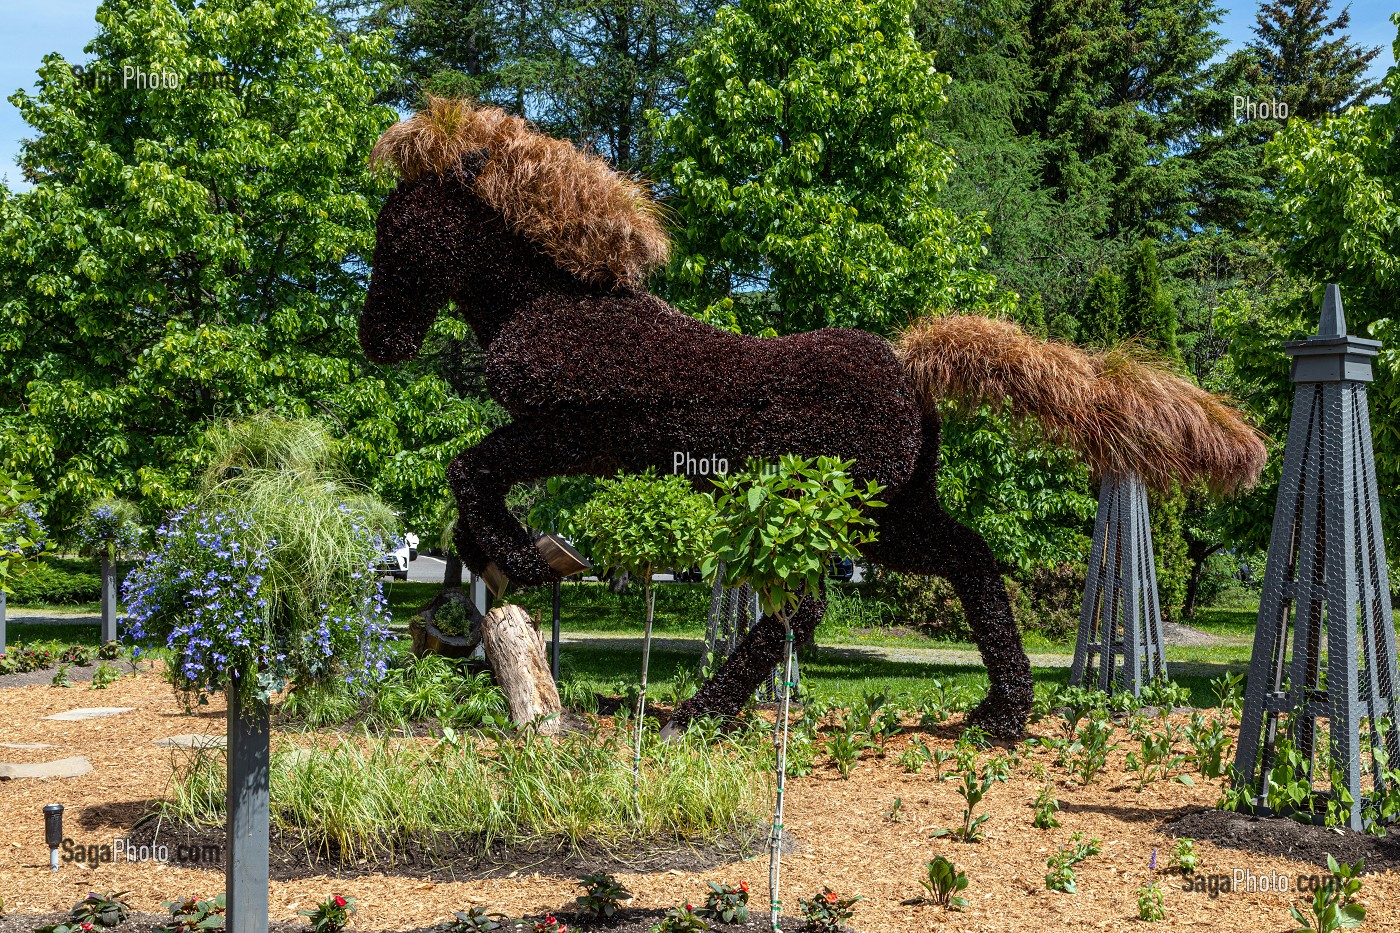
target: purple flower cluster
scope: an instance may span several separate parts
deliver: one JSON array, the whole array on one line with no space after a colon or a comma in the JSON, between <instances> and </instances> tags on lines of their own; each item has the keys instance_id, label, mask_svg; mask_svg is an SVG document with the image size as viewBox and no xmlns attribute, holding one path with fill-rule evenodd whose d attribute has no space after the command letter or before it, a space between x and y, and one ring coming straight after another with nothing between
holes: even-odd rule
<instances>
[{"instance_id":1,"label":"purple flower cluster","mask_svg":"<svg viewBox=\"0 0 1400 933\"><path fill-rule=\"evenodd\" d=\"M84 551L91 554L107 554L113 556L133 553L139 549L141 542L141 529L138 525L109 505L102 504L91 509L78 529L78 537Z\"/></svg>"},{"instance_id":2,"label":"purple flower cluster","mask_svg":"<svg viewBox=\"0 0 1400 933\"><path fill-rule=\"evenodd\" d=\"M22 503L7 517L0 517L0 560L29 558L38 555L46 549L47 531L38 510L31 503Z\"/></svg>"},{"instance_id":3,"label":"purple flower cluster","mask_svg":"<svg viewBox=\"0 0 1400 933\"><path fill-rule=\"evenodd\" d=\"M155 545L148 559L130 572L124 586L128 637L137 642L162 644L173 652L178 688L186 694L202 696L237 685L242 700L265 699L291 681L302 683L339 677L362 683L379 679L386 667L389 613L381 585L368 568L348 570L332 601L322 603L312 619L298 617L294 600L280 599L270 590L269 579L278 569L278 541L266 536L252 517L233 510L213 511L190 508L179 513L155 532ZM365 553L380 553L371 533L356 526L356 532L365 535Z\"/></svg>"}]
</instances>

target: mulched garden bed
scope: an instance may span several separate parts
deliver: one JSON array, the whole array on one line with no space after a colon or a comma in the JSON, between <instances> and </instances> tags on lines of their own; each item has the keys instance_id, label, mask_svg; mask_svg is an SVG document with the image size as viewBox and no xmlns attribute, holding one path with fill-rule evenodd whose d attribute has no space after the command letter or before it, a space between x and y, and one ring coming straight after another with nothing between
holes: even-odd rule
<instances>
[{"instance_id":1,"label":"mulched garden bed","mask_svg":"<svg viewBox=\"0 0 1400 933\"><path fill-rule=\"evenodd\" d=\"M1363 858L1367 872L1400 869L1400 833L1393 831L1383 838L1317 825L1305 825L1284 817L1255 817L1230 811L1203 809L1163 822L1162 829L1170 835L1208 841L1220 847L1315 864L1325 869L1329 853L1339 862L1350 863Z\"/></svg>"},{"instance_id":2,"label":"mulched garden bed","mask_svg":"<svg viewBox=\"0 0 1400 933\"><path fill-rule=\"evenodd\" d=\"M580 933L649 933L665 914L662 910L624 908L611 918L600 919L562 912L555 916L571 930ZM68 913L42 913L38 914L0 914L0 933L31 933L39 927L68 921ZM115 933L151 933L171 919L165 914L133 912L125 922L114 929ZM709 929L721 933L752 933L769 928L767 914L752 913L744 925L708 921ZM271 921L268 926L269 933L309 933L310 927L306 922ZM783 917L780 924L783 930L798 933L805 928L802 918ZM402 933L444 933L441 926L416 928ZM362 930L352 921L351 933L376 933L376 931ZM539 917L523 918L527 931ZM849 927L850 933L858 933Z\"/></svg>"},{"instance_id":3,"label":"mulched garden bed","mask_svg":"<svg viewBox=\"0 0 1400 933\"><path fill-rule=\"evenodd\" d=\"M567 839L541 840L519 845L493 843L482 858L476 845L464 845L461 838L445 834L434 840L413 840L372 857L342 860L337 852L327 852L290 833L271 830L271 879L280 881L327 876L350 878L378 874L447 881L516 877L524 873L573 879L597 872L698 872L767 853L767 831L764 827L747 842L736 836L714 844L689 844L669 838L643 842L623 851L598 847L574 847ZM209 847L222 848L225 833L219 825L195 827L150 818L138 821L128 837L135 846L164 846L170 851L211 851ZM802 842L789 831L784 837L784 854L802 852ZM184 864L188 867L223 873L222 863Z\"/></svg>"}]
</instances>

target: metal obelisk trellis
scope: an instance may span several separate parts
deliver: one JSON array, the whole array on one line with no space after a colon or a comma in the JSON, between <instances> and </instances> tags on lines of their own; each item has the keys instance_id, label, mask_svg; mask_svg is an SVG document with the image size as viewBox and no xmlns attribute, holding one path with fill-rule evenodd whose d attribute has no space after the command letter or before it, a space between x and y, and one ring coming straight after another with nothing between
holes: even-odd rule
<instances>
[{"instance_id":1,"label":"metal obelisk trellis","mask_svg":"<svg viewBox=\"0 0 1400 933\"><path fill-rule=\"evenodd\" d=\"M719 564L712 588L712 595L701 667L702 676L713 673L729 656L760 617L757 594L746 584L731 589L722 586L723 564ZM762 702L775 702L780 698L779 687L782 677L781 666L775 666L768 679L760 684L755 697ZM798 663L795 657L793 663L794 693L800 682Z\"/></svg>"},{"instance_id":2,"label":"metal obelisk trellis","mask_svg":"<svg viewBox=\"0 0 1400 933\"><path fill-rule=\"evenodd\" d=\"M1095 685L1107 692L1118 688L1138 695L1144 685L1166 676L1162 626L1145 485L1137 475L1103 477L1070 681L1076 685Z\"/></svg>"},{"instance_id":3,"label":"metal obelisk trellis","mask_svg":"<svg viewBox=\"0 0 1400 933\"><path fill-rule=\"evenodd\" d=\"M1381 747L1379 724L1384 719L1390 727L1384 740L1392 765L1400 761L1397 739L1397 658L1379 506L1366 387L1380 343L1348 336L1339 287L1327 286L1318 336L1285 344L1296 389L1268 555L1235 764L1235 787L1248 795L1248 811L1270 814L1269 787L1282 723L1297 757L1289 780L1307 780L1313 793L1293 814L1324 820L1328 801L1352 829L1362 829L1368 800L1385 787L1386 773L1373 755L1363 762L1362 719L1371 748ZM1326 759L1318 755L1319 720L1326 720ZM1332 786L1344 788L1351 800L1333 798ZM1363 785L1363 766L1372 780Z\"/></svg>"}]
</instances>

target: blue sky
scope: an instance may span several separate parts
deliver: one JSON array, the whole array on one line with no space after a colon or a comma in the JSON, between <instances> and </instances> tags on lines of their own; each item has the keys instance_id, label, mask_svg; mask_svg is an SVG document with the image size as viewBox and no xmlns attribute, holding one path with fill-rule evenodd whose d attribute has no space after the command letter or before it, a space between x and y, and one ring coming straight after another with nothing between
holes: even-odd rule
<instances>
[{"instance_id":1,"label":"blue sky","mask_svg":"<svg viewBox=\"0 0 1400 933\"><path fill-rule=\"evenodd\" d=\"M95 33L94 15L99 0L0 0L0 91L5 99L18 88L32 88L35 71L45 53L57 51L70 61L86 61L82 49ZM1378 78L1393 64L1392 45L1397 32L1388 17L1400 7L1400 0L1354 0L1351 5L1353 39L1361 44L1382 46L1382 54L1374 64L1373 75ZM16 108L6 100L0 103L0 177L6 177L12 189L22 186L15 161L21 139L30 132ZM1219 29L1235 48L1250 40L1257 2L1221 3L1228 11Z\"/></svg>"}]
</instances>

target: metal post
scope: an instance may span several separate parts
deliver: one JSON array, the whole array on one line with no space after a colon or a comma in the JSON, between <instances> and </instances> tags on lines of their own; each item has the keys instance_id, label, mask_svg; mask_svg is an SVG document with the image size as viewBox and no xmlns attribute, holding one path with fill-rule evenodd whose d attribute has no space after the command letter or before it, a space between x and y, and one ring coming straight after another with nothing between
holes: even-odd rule
<instances>
[{"instance_id":1,"label":"metal post","mask_svg":"<svg viewBox=\"0 0 1400 933\"><path fill-rule=\"evenodd\" d=\"M478 611L484 616L490 611L490 598L485 581L480 575L472 574L471 585L472 600Z\"/></svg>"},{"instance_id":2,"label":"metal post","mask_svg":"<svg viewBox=\"0 0 1400 933\"><path fill-rule=\"evenodd\" d=\"M1145 483L1137 475L1105 477L1102 481L1070 681L1073 685L1095 684L1105 692L1120 688L1138 696L1145 685L1167 676L1163 633Z\"/></svg>"},{"instance_id":3,"label":"metal post","mask_svg":"<svg viewBox=\"0 0 1400 933\"><path fill-rule=\"evenodd\" d=\"M227 734L226 933L267 933L269 906L270 729L268 703L256 703L252 709L242 708L235 678L228 694Z\"/></svg>"},{"instance_id":4,"label":"metal post","mask_svg":"<svg viewBox=\"0 0 1400 933\"><path fill-rule=\"evenodd\" d=\"M1269 815L1269 783L1281 730L1298 753L1291 777L1307 781L1312 793L1292 814L1323 823L1329 807L1352 830L1364 829L1368 808L1386 791L1390 776L1373 754L1365 761L1365 746L1386 748L1392 764L1400 761L1397 691L1400 681L1375 472L1366 388L1380 343L1347 335L1339 287L1327 286L1317 337L1285 343L1296 387L1235 760L1235 788L1247 792L1246 811ZM1318 748L1319 720L1326 720L1327 742ZM1363 795L1362 771L1371 771L1370 790ZM1335 798L1334 785L1348 793L1349 804ZM1327 672L1323 681L1324 637Z\"/></svg>"},{"instance_id":5,"label":"metal post","mask_svg":"<svg viewBox=\"0 0 1400 933\"><path fill-rule=\"evenodd\" d=\"M106 643L117 639L115 566L111 557L104 554L101 558L101 642Z\"/></svg>"},{"instance_id":6,"label":"metal post","mask_svg":"<svg viewBox=\"0 0 1400 933\"><path fill-rule=\"evenodd\" d=\"M561 611L561 590L562 584L560 580L555 580L553 584L551 662L553 679L558 683L560 676Z\"/></svg>"}]
</instances>

